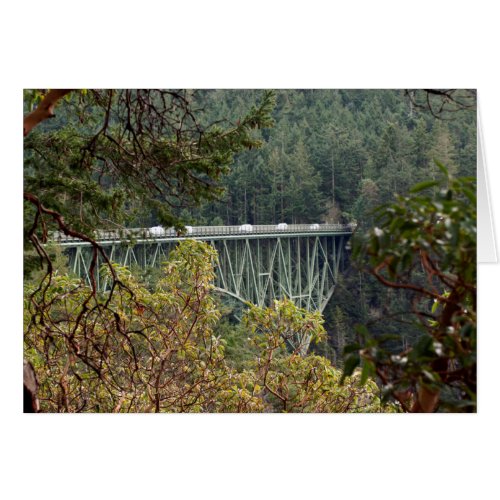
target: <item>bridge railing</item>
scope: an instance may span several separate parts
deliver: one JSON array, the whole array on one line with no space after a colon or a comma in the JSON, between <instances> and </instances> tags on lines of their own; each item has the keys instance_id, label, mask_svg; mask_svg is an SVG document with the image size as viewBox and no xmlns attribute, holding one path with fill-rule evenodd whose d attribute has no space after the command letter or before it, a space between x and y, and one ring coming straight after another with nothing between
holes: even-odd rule
<instances>
[{"instance_id":1,"label":"bridge railing","mask_svg":"<svg viewBox=\"0 0 500 500\"><path fill-rule=\"evenodd\" d=\"M112 241L130 239L148 239L153 240L157 239L182 237L186 238L193 237L242 235L249 234L275 234L308 233L312 234L338 232L352 232L356 227L356 223L340 224L341 223L327 224L283 224L263 225L253 225L245 224L237 226L186 226L186 230L182 233L177 231L173 228L162 228L159 226L152 228L125 228L121 230L108 231L106 230L96 230L93 237L98 241ZM51 234L51 240L60 243L78 241L82 241L77 238L65 235L64 233L57 231Z\"/></svg>"}]
</instances>

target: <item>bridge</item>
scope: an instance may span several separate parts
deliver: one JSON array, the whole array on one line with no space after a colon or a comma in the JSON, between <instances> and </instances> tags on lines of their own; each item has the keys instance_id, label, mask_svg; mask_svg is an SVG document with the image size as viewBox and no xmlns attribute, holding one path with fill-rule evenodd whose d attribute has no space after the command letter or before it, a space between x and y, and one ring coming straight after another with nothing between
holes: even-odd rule
<instances>
[{"instance_id":1,"label":"bridge","mask_svg":"<svg viewBox=\"0 0 500 500\"><path fill-rule=\"evenodd\" d=\"M300 308L323 311L333 293L345 260L345 244L355 228L356 224L282 224L275 225L207 226L187 227L184 234L160 226L147 229L138 228L119 231L96 231L96 239L103 248L110 260L124 266L145 268L158 266L167 259L170 251L180 240L191 239L206 241L217 250L219 257L216 269L216 289L243 302L247 301L260 306L270 305L276 299L290 298ZM71 271L90 282L89 269L92 256L92 248L90 243L56 233L52 238L69 253ZM105 290L109 284L96 270L96 282L99 290Z\"/></svg>"}]
</instances>

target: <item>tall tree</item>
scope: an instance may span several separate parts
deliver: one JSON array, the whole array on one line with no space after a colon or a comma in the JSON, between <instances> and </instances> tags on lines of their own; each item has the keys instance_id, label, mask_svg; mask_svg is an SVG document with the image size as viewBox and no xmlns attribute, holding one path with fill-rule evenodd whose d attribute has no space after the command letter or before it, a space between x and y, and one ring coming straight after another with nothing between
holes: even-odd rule
<instances>
[{"instance_id":1,"label":"tall tree","mask_svg":"<svg viewBox=\"0 0 500 500\"><path fill-rule=\"evenodd\" d=\"M432 147L429 152L429 155L433 165L433 160L436 160L445 165L452 175L456 175L458 170L456 162L456 149L452 138L446 123L441 121L436 121L433 127L432 134L433 142Z\"/></svg>"},{"instance_id":2,"label":"tall tree","mask_svg":"<svg viewBox=\"0 0 500 500\"><path fill-rule=\"evenodd\" d=\"M161 224L181 228L182 222L178 215L179 209L219 195L221 191L219 182L228 169L236 152L261 146L261 141L253 130L273 125L270 115L274 102L273 92L264 92L261 104L253 107L235 125L225 124L202 125L207 120L194 110L194 92L163 90L96 90L86 92L64 91L67 100L58 102L62 119L52 121L51 127L32 127L44 117L52 115L55 104L54 90L44 94L33 91L26 92L26 102L38 104L37 108L25 116L25 235L43 259L48 257L41 243L47 241L51 228L93 243L96 253L100 251L92 237L95 229L118 228L134 220L138 214L154 213ZM62 92L56 95L61 100Z\"/></svg>"},{"instance_id":3,"label":"tall tree","mask_svg":"<svg viewBox=\"0 0 500 500\"><path fill-rule=\"evenodd\" d=\"M295 146L292 153L288 157L284 190L284 208L283 212L284 220L289 222L296 223L315 222L319 220L325 209L325 203L324 198L321 193L321 177L314 169L310 162L308 153L305 144L303 140L299 140Z\"/></svg>"}]
</instances>

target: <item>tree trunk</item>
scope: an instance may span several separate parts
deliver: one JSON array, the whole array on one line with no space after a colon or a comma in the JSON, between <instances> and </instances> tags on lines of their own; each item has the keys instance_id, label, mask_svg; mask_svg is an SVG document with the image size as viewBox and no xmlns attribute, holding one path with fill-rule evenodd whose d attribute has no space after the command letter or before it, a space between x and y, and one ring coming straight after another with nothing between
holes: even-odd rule
<instances>
[{"instance_id":1,"label":"tree trunk","mask_svg":"<svg viewBox=\"0 0 500 500\"><path fill-rule=\"evenodd\" d=\"M38 388L38 384L33 366L28 362L24 359L23 380L23 409L24 413L35 413L40 411L39 401L37 395Z\"/></svg>"}]
</instances>

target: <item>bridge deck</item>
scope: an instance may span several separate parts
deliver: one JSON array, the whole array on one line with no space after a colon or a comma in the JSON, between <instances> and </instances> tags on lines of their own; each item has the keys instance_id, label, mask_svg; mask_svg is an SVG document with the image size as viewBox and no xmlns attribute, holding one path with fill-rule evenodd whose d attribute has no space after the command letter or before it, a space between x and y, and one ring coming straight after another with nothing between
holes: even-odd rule
<instances>
[{"instance_id":1,"label":"bridge deck","mask_svg":"<svg viewBox=\"0 0 500 500\"><path fill-rule=\"evenodd\" d=\"M333 235L351 235L357 225L353 223L348 224L313 224L267 225L217 226L186 226L186 231L181 233L172 228L164 229L159 227L153 228L132 228L115 231L96 231L94 236L98 242L105 244L112 244L132 239L136 243L178 241L189 239L209 240L236 239L246 239L287 237ZM76 238L65 235L56 231L52 236L51 240L56 242L63 246L90 245L88 243Z\"/></svg>"}]
</instances>

